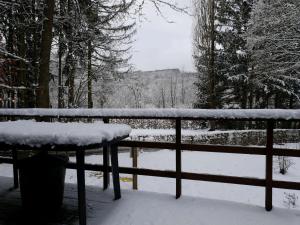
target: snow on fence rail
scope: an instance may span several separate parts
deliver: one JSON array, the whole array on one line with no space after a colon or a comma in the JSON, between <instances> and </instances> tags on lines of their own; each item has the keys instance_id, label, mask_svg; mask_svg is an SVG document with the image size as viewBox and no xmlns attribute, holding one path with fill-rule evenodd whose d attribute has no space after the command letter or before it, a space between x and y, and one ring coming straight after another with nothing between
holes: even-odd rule
<instances>
[{"instance_id":1,"label":"snow on fence rail","mask_svg":"<svg viewBox=\"0 0 300 225\"><path fill-rule=\"evenodd\" d=\"M32 108L24 109L0 109L0 116L4 116L43 117L82 117L105 118L103 117L112 118L126 118L171 119L181 118L182 119L200 119L207 120L211 119L238 120L300 120L300 110L280 109L204 109L131 109L127 108L121 109L110 108L102 109L52 109Z\"/></svg>"},{"instance_id":2,"label":"snow on fence rail","mask_svg":"<svg viewBox=\"0 0 300 225\"><path fill-rule=\"evenodd\" d=\"M182 179L216 182L265 187L265 207L268 211L272 209L272 192L273 188L300 190L300 182L282 181L273 180L273 156L281 156L300 157L300 151L293 149L285 149L273 148L275 122L281 120L300 121L300 110L269 109L263 110L258 109L244 110L219 110L197 109L0 109L0 117L5 119L16 118L34 118L39 117L50 118L67 117L76 118L103 118L104 122L108 123L110 119L118 118L139 119L168 119L176 121L175 126L175 142L156 142L134 141L121 141L120 146L129 147L133 149L142 148L175 149L175 154L176 166L175 171L168 171L148 169L134 167L119 167L120 173L171 178L176 179L176 198L181 197ZM243 120L266 121L266 147L260 147L238 146L220 145L194 144L186 144L182 142L182 120ZM265 179L258 178L196 173L182 171L182 160L181 158L182 150L209 152L220 153L261 155L265 156L266 161ZM103 165L96 165L86 164L84 169L95 171L103 171L103 186L107 189L109 182L109 172L111 172L111 168L108 163L108 149L103 148ZM76 164L70 162L67 167L71 169L76 169Z\"/></svg>"}]
</instances>

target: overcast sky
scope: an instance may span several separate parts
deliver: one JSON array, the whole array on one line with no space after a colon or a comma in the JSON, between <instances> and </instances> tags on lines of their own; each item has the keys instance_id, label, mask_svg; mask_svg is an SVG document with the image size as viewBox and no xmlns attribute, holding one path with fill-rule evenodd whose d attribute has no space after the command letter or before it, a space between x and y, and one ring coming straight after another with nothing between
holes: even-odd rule
<instances>
[{"instance_id":1,"label":"overcast sky","mask_svg":"<svg viewBox=\"0 0 300 225\"><path fill-rule=\"evenodd\" d=\"M158 15L154 7L149 3L144 6L143 11L147 20L143 19L139 23L138 21L137 33L135 37L136 40L133 47L132 52L133 56L132 61L136 70L156 70L161 69L176 68L187 71L194 71L192 55L192 17L188 15L177 12L165 7L162 10L166 18L175 23L168 23L165 19ZM179 5L180 4L190 5L190 0L178 0Z\"/></svg>"}]
</instances>

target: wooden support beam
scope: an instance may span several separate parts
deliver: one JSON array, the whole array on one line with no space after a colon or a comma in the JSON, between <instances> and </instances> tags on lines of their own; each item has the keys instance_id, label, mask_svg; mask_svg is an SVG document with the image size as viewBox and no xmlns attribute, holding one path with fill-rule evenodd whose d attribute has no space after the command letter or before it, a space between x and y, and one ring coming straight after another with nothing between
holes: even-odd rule
<instances>
[{"instance_id":1,"label":"wooden support beam","mask_svg":"<svg viewBox=\"0 0 300 225\"><path fill-rule=\"evenodd\" d=\"M13 167L13 172L14 184L14 188L18 188L19 186L19 173L17 165L18 158L17 155L17 150L14 149L15 150L12 150Z\"/></svg>"},{"instance_id":2,"label":"wooden support beam","mask_svg":"<svg viewBox=\"0 0 300 225\"><path fill-rule=\"evenodd\" d=\"M118 146L113 144L113 145L110 146L111 152L111 161L112 167L111 165L113 179L114 191L115 196L115 200L119 199L121 198L120 181L119 174L118 157Z\"/></svg>"},{"instance_id":3,"label":"wooden support beam","mask_svg":"<svg viewBox=\"0 0 300 225\"><path fill-rule=\"evenodd\" d=\"M137 168L138 166L138 148L134 147L132 148L131 149L132 165L133 168ZM133 174L132 178L133 178L132 184L133 186L133 190L137 190L138 188L138 176L137 174Z\"/></svg>"},{"instance_id":4,"label":"wooden support beam","mask_svg":"<svg viewBox=\"0 0 300 225\"><path fill-rule=\"evenodd\" d=\"M175 143L167 142L157 142L133 141L120 141L118 145L118 146L123 147L132 147L149 148L166 149L176 149L176 145Z\"/></svg>"},{"instance_id":5,"label":"wooden support beam","mask_svg":"<svg viewBox=\"0 0 300 225\"><path fill-rule=\"evenodd\" d=\"M181 119L176 119L176 156L176 196L177 200L181 195L182 191L181 171L181 166L182 168L181 161Z\"/></svg>"},{"instance_id":6,"label":"wooden support beam","mask_svg":"<svg viewBox=\"0 0 300 225\"><path fill-rule=\"evenodd\" d=\"M104 146L103 149L103 164L104 168L103 175L103 190L105 190L109 187L110 181L110 174L108 170L108 168L110 164L109 156L110 150L108 146ZM103 121L105 123L109 123L109 119L108 118L104 118Z\"/></svg>"},{"instance_id":7,"label":"wooden support beam","mask_svg":"<svg viewBox=\"0 0 300 225\"><path fill-rule=\"evenodd\" d=\"M85 186L85 180L84 155L84 151L76 151L76 155L77 175L77 181L78 197L78 201L79 221L79 225L86 225L86 205Z\"/></svg>"},{"instance_id":8,"label":"wooden support beam","mask_svg":"<svg viewBox=\"0 0 300 225\"><path fill-rule=\"evenodd\" d=\"M266 154L266 178L265 198L265 208L267 211L271 211L272 209L272 189L273 169L273 137L274 121L268 121L267 124L267 135Z\"/></svg>"}]
</instances>

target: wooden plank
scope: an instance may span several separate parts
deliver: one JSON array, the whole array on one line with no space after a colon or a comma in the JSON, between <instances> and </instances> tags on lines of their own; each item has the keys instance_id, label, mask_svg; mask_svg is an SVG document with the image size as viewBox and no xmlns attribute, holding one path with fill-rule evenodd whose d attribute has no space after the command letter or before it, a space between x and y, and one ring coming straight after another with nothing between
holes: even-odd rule
<instances>
[{"instance_id":1,"label":"wooden plank","mask_svg":"<svg viewBox=\"0 0 300 225\"><path fill-rule=\"evenodd\" d=\"M181 150L195 151L204 152L227 153L232 154L239 154L260 155L266 155L266 147L259 147L237 146L215 145L192 144L181 144ZM125 140L120 142L119 146L126 147L137 147L146 148L167 149L176 149L176 143L167 142L163 142L131 141L127 141ZM278 155L294 157L300 157L300 151L293 149L286 149L275 148L273 151L273 155Z\"/></svg>"},{"instance_id":2,"label":"wooden plank","mask_svg":"<svg viewBox=\"0 0 300 225\"><path fill-rule=\"evenodd\" d=\"M149 176L161 177L170 178L176 178L175 171L170 171L156 170L139 168L123 167L119 167L119 172L125 174L133 174ZM92 171L103 171L104 168L103 165L87 164L85 164L85 170ZM76 163L70 162L69 162L66 167L69 169L77 169L77 167ZM111 173L111 166L109 166L109 170Z\"/></svg>"},{"instance_id":3,"label":"wooden plank","mask_svg":"<svg viewBox=\"0 0 300 225\"><path fill-rule=\"evenodd\" d=\"M161 170L146 169L142 168L137 168L123 167L119 167L119 169L120 173L127 174L134 174L146 176L160 177L167 178L176 178L176 173L175 171Z\"/></svg>"},{"instance_id":4,"label":"wooden plank","mask_svg":"<svg viewBox=\"0 0 300 225\"><path fill-rule=\"evenodd\" d=\"M205 174L186 172L181 172L181 179L204 181L215 182L226 183L246 185L255 186L265 186L265 179L246 177L229 176L223 175ZM139 168L123 167L119 167L119 172L125 174L135 174L139 175L159 177L170 178L176 178L177 176L176 171L160 170L147 169ZM98 171L103 169L103 165L85 164L85 170ZM77 168L75 163L68 163L67 168L73 169ZM110 172L112 167L109 167Z\"/></svg>"},{"instance_id":5,"label":"wooden plank","mask_svg":"<svg viewBox=\"0 0 300 225\"><path fill-rule=\"evenodd\" d=\"M292 149L284 149L274 148L273 151L273 155L280 156L296 157L300 157L300 150Z\"/></svg>"},{"instance_id":6,"label":"wooden plank","mask_svg":"<svg viewBox=\"0 0 300 225\"><path fill-rule=\"evenodd\" d=\"M184 150L196 151L207 152L223 153L238 154L247 154L262 155L266 155L265 147L255 147L239 146L235 146L211 145L191 144L181 144L181 149Z\"/></svg>"},{"instance_id":7,"label":"wooden plank","mask_svg":"<svg viewBox=\"0 0 300 225\"><path fill-rule=\"evenodd\" d=\"M273 188L287 189L294 190L300 190L300 182L283 181L275 181L273 180L272 184Z\"/></svg>"},{"instance_id":8,"label":"wooden plank","mask_svg":"<svg viewBox=\"0 0 300 225\"><path fill-rule=\"evenodd\" d=\"M265 199L265 208L267 211L271 211L272 209L272 191L273 163L273 136L274 122L272 121L268 121L267 124L267 136L266 155L266 178Z\"/></svg>"},{"instance_id":9,"label":"wooden plank","mask_svg":"<svg viewBox=\"0 0 300 225\"><path fill-rule=\"evenodd\" d=\"M110 175L108 169L110 163L109 158L109 149L107 145L105 146L103 146L103 164L104 168L103 175L103 188L105 191L108 187L110 182ZM109 124L109 119L105 118L104 120L103 118L103 122L107 124L108 122Z\"/></svg>"},{"instance_id":10,"label":"wooden plank","mask_svg":"<svg viewBox=\"0 0 300 225\"><path fill-rule=\"evenodd\" d=\"M242 177L232 176L222 175L206 174L194 173L186 172L182 172L182 179L194 180L203 181L214 182L225 183L236 184L254 186L265 186L265 181L264 179L254 178Z\"/></svg>"},{"instance_id":11,"label":"wooden plank","mask_svg":"<svg viewBox=\"0 0 300 225\"><path fill-rule=\"evenodd\" d=\"M180 119L176 119L176 156L176 196L177 200L181 195L182 191L181 171L182 164L181 159L181 121Z\"/></svg>"},{"instance_id":12,"label":"wooden plank","mask_svg":"<svg viewBox=\"0 0 300 225\"><path fill-rule=\"evenodd\" d=\"M175 143L167 142L153 142L135 141L127 141L123 140L125 141L120 141L120 144L119 142L118 146L125 147L131 147L148 148L167 149L176 149L176 145Z\"/></svg>"}]
</instances>

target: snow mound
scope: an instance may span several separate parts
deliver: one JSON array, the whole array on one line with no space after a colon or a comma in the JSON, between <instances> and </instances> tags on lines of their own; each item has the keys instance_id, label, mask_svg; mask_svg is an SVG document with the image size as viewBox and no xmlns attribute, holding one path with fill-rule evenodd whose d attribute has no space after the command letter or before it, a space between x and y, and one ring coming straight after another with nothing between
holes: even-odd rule
<instances>
[{"instance_id":1,"label":"snow mound","mask_svg":"<svg viewBox=\"0 0 300 225\"><path fill-rule=\"evenodd\" d=\"M120 124L105 124L101 122L89 123L80 123L76 122L68 123L52 122L54 123L44 122L36 122L32 120L20 120L18 121L0 122L0 143L26 145L34 147L38 147L42 145L54 145L58 144L63 145L71 145L84 146L92 144L97 144L103 141L110 141L114 138L129 135L132 129L128 125Z\"/></svg>"}]
</instances>

